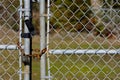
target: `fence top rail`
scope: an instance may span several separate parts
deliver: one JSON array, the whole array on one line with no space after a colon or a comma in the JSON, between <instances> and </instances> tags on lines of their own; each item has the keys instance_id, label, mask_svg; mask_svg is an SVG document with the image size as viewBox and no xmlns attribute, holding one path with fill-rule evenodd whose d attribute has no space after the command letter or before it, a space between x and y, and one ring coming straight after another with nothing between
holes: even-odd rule
<instances>
[{"instance_id":1,"label":"fence top rail","mask_svg":"<svg viewBox=\"0 0 120 80\"><path fill-rule=\"evenodd\" d=\"M0 50L17 50L18 48L18 46L16 45L0 45ZM24 47L25 46L21 46L23 50Z\"/></svg>"},{"instance_id":2,"label":"fence top rail","mask_svg":"<svg viewBox=\"0 0 120 80\"><path fill-rule=\"evenodd\" d=\"M61 49L55 50L53 49L48 51L50 52L48 53L53 54L120 54L120 49L113 49L115 50L111 49L99 49L101 50L95 49L91 49L87 50L89 49L77 50L73 49L69 50Z\"/></svg>"},{"instance_id":3,"label":"fence top rail","mask_svg":"<svg viewBox=\"0 0 120 80\"><path fill-rule=\"evenodd\" d=\"M17 45L0 45L0 50L16 50L17 49Z\"/></svg>"}]
</instances>

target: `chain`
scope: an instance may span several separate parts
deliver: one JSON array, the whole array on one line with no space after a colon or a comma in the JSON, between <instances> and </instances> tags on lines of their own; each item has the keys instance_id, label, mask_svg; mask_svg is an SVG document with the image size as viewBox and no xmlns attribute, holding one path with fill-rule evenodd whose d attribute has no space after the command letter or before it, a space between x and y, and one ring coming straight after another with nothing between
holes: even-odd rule
<instances>
[{"instance_id":1,"label":"chain","mask_svg":"<svg viewBox=\"0 0 120 80\"><path fill-rule=\"evenodd\" d=\"M25 55L24 51L20 45L18 41L17 45L18 49L19 49L23 56L27 56L35 58L40 59L43 54L46 53L47 49L48 48L44 48L44 49L40 51L40 49L32 49L33 52L37 52L38 53L28 54L30 55ZM38 54L39 53L41 54Z\"/></svg>"},{"instance_id":2,"label":"chain","mask_svg":"<svg viewBox=\"0 0 120 80\"><path fill-rule=\"evenodd\" d=\"M40 49L32 49L32 51L34 51L34 52L39 52L40 54L35 53L31 55L32 57L36 57L36 58L40 59L43 54L46 53L47 50L47 48L44 48L43 50L40 51ZM30 56L30 55L29 56Z\"/></svg>"}]
</instances>

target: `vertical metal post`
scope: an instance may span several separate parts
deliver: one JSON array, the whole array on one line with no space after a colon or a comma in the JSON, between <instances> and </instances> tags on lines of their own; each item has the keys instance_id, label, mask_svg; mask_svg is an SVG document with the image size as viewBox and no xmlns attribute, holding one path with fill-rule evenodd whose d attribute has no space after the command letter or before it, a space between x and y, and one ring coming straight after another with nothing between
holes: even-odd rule
<instances>
[{"instance_id":1,"label":"vertical metal post","mask_svg":"<svg viewBox=\"0 0 120 80\"><path fill-rule=\"evenodd\" d=\"M46 48L46 42L45 29L45 15L44 17L45 11L45 0L40 0L40 50L44 50L42 49ZM40 61L41 65L40 63L41 70L40 68L41 72L41 80L45 80L46 72L46 56L47 55L43 54Z\"/></svg>"},{"instance_id":2,"label":"vertical metal post","mask_svg":"<svg viewBox=\"0 0 120 80\"><path fill-rule=\"evenodd\" d=\"M24 67L24 80L31 80L32 78L32 74L31 76L32 72L32 58L30 56L26 56L24 57L26 61L25 60ZM32 20L31 18L32 14L31 11L32 7L31 9L32 5L31 7L32 1L33 0L24 0L24 4L25 12L24 11L25 20ZM25 55L29 55L33 53L31 53L32 51L32 43L31 45L32 41L32 37L28 37L24 39L24 49ZM23 25L25 25L24 28L24 33L29 34L30 34L30 33L26 24Z\"/></svg>"},{"instance_id":3,"label":"vertical metal post","mask_svg":"<svg viewBox=\"0 0 120 80\"><path fill-rule=\"evenodd\" d=\"M19 31L19 43L21 47L22 41L21 35L22 31L22 0L19 0L20 4L20 10L19 14L20 18L19 16L20 20L19 25L20 23L19 29L20 33ZM22 80L22 62L21 51L19 49L19 69L20 67L19 72L19 80Z\"/></svg>"},{"instance_id":4,"label":"vertical metal post","mask_svg":"<svg viewBox=\"0 0 120 80\"><path fill-rule=\"evenodd\" d=\"M50 23L49 25L50 21L49 23L50 17L50 0L47 0L47 41L46 39L47 43L47 52L49 48L49 30L50 32L49 27ZM50 71L50 62L48 52L47 53L47 61L48 71L48 75L49 79L47 80L51 80Z\"/></svg>"}]
</instances>

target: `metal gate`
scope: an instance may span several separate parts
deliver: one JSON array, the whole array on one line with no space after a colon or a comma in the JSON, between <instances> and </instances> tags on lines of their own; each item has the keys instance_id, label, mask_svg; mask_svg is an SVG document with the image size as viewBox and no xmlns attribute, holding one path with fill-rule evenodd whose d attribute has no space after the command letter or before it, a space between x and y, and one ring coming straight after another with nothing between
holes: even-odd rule
<instances>
[{"instance_id":1,"label":"metal gate","mask_svg":"<svg viewBox=\"0 0 120 80\"><path fill-rule=\"evenodd\" d=\"M24 80L31 80L36 78L34 76L33 78L31 77L35 75L31 72L35 72L31 69L36 68L40 68L41 67L41 78L40 75L37 75L37 79L42 79L46 78L46 67L45 69L46 65L45 64L46 62L44 53L46 52L46 48L45 25L45 16L46 18L45 9L45 1L43 0L18 0L20 1L14 0L0 0L0 80ZM32 41L34 35L36 34L34 25L33 24L32 20L33 16L32 17L33 13L32 10L34 9L33 5L34 3L38 5L36 8L40 9L40 13L39 11L37 11L40 15L41 16L37 16L40 20L40 36L38 35L36 40ZM39 64L35 62L41 61L41 64L42 65L35 67L34 63L33 66L32 65L33 60L32 59L32 58L38 59L38 61L33 62L36 64L38 65ZM37 43L42 43L40 44L35 44L36 48L33 47L35 41L37 41ZM38 71L34 73L40 74L40 71ZM40 40L38 39L39 37L40 39Z\"/></svg>"},{"instance_id":2,"label":"metal gate","mask_svg":"<svg viewBox=\"0 0 120 80\"><path fill-rule=\"evenodd\" d=\"M36 72L36 73L40 72L40 75L36 75L42 80L48 79L57 80L113 80L111 79L120 80L120 35L119 37L120 31L120 8L119 10L120 5L120 1L116 0L46 0L19 0L19 2L16 0L0 0L0 79L3 80L18 80L16 79L23 80L21 79L27 80L31 80L33 75L32 74L32 69L37 67L34 64L32 67L32 57L40 58L40 71ZM32 22L32 2L38 2L40 6L38 6L40 10L40 15L38 16L40 20L40 36L36 36L40 39L40 49L36 50L32 49L32 39L34 34L34 30ZM37 51L39 54L32 54L32 51ZM46 55L44 54L46 51ZM37 64L39 63L33 62Z\"/></svg>"},{"instance_id":3,"label":"metal gate","mask_svg":"<svg viewBox=\"0 0 120 80\"><path fill-rule=\"evenodd\" d=\"M35 33L34 28L32 22L32 6L33 2L37 2L39 1L29 0L18 0L20 1L14 0L0 0L0 80L24 80L31 80L32 78L32 57L39 58L43 55L42 54L47 50L42 48L44 48L44 46L41 46L42 51L39 48L34 50L33 48L32 50L32 38ZM35 51L38 50L36 51L41 53L35 54L37 53L33 54L32 51ZM43 32L41 31L42 34L45 31L41 28L43 31ZM43 35L40 37L44 37L44 33ZM42 0L40 1L42 4ZM43 41L42 38L41 41ZM21 76L24 75L24 77ZM22 64L23 63L25 64Z\"/></svg>"},{"instance_id":4,"label":"metal gate","mask_svg":"<svg viewBox=\"0 0 120 80\"><path fill-rule=\"evenodd\" d=\"M117 0L51 0L50 6L50 12L51 16L49 20L50 22L49 35L48 34L49 38L48 44L49 48L50 69L49 67L50 75L53 80L110 80L114 79L115 80L119 80L120 78L120 6L120 2Z\"/></svg>"},{"instance_id":5,"label":"metal gate","mask_svg":"<svg viewBox=\"0 0 120 80\"><path fill-rule=\"evenodd\" d=\"M8 0L0 0L0 80L14 80L19 79L19 76L23 75L21 74L20 73L22 68L21 67L21 55L17 49L16 51L17 47L17 43L22 41L21 40L21 39L19 35L19 23L20 19L18 14L19 2L19 1L12 0L14 1Z\"/></svg>"}]
</instances>

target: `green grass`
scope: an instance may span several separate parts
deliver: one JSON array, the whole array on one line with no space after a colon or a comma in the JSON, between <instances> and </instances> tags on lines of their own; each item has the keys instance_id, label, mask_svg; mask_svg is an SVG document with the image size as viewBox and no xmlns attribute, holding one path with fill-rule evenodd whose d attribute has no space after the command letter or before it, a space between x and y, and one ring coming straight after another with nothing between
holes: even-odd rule
<instances>
[{"instance_id":1,"label":"green grass","mask_svg":"<svg viewBox=\"0 0 120 80\"><path fill-rule=\"evenodd\" d=\"M97 80L98 77L101 80L105 79L106 80L108 78L112 80L116 78L117 78L118 75L120 71L120 63L119 65L120 59L120 55L116 54L117 55L100 54L102 55L97 54L91 55L86 54L82 55L73 54L69 55L61 54L63 55L53 55L51 54L49 58L50 58L50 67L51 75L53 78L53 80L69 80L73 79L74 80L78 79L79 80L85 79L87 78L91 80L93 79ZM50 47L54 49L54 48L58 48L65 49L69 46L69 48L73 48L73 49L77 47L78 45L74 42L71 43L71 41L70 37L66 37L64 41L66 41L67 44L64 44L64 42L59 44L59 42L62 40L58 37L53 37L52 35L52 39L58 43L57 46L53 43L50 44ZM35 80L39 80L40 76L40 65L38 60L33 60L33 77ZM80 47L83 48L89 48L89 46L95 48L93 49L98 49L100 45L95 43L91 45L92 44L87 44L92 42L90 41L93 41L93 39L89 39L88 43L85 42L81 43ZM101 47L106 49L110 47L110 46L107 42L103 42L105 43L101 45L104 47ZM32 41L35 42L34 48L35 47L39 47L37 41L34 41L35 39ZM116 49L118 48L119 50L119 44L113 44ZM76 38L75 41L81 41L80 38ZM105 40L98 39L98 42L101 42ZM111 39L108 41L112 42L113 40ZM96 39L97 41L97 38Z\"/></svg>"},{"instance_id":2,"label":"green grass","mask_svg":"<svg viewBox=\"0 0 120 80\"><path fill-rule=\"evenodd\" d=\"M120 61L120 55L71 55L73 56L69 55L51 55L50 60L51 58L51 73L53 77L53 80L58 79L56 80L64 79L62 80L69 79L79 79L81 80L85 78L83 77L85 77L91 80L96 77L96 78L100 78L98 79L102 80L106 78L110 78L111 80L115 79L118 75L116 74L119 74L120 68L118 63L116 63ZM112 59L110 58L113 57Z\"/></svg>"},{"instance_id":3,"label":"green grass","mask_svg":"<svg viewBox=\"0 0 120 80\"><path fill-rule=\"evenodd\" d=\"M120 77L117 76L119 76L120 68L120 55L116 54L117 55L110 55L106 54L98 55L99 54L91 55L86 54L82 55L79 55L75 54L67 55L63 54L59 55L53 55L51 54L49 58L50 58L50 67L51 75L53 78L53 80L71 80L71 79L76 80L76 79L81 80L83 79L86 80L86 78L90 79L90 80L94 79L97 80L98 77L101 80L105 79L105 80L109 79L108 78L112 80L114 79L119 80ZM9 75L7 73L11 74L13 79L14 80L18 79L18 75L14 69L18 69L18 56L17 52L12 51L14 52L7 50L9 51L1 51L0 60L0 65L3 65L1 66L0 67L5 67L6 71L6 74L5 71L1 68L0 71L0 75L5 74L1 77L6 80L10 79ZM40 60L37 60L33 59L32 66L32 74L33 80L40 80ZM33 48L39 48L39 38L35 36L33 39ZM56 47L65 48L67 47L67 45L66 47L63 43ZM69 47L74 48L76 48L77 44L75 45L74 46L74 41ZM82 48L84 48L88 45L84 43L80 46L84 45L83 46ZM13 56L15 56L17 57L15 63ZM94 44L96 45L92 45L92 47L98 47L98 45ZM8 63L12 63L13 66L10 67L10 64ZM68 41L66 38L66 41L70 42L70 38ZM14 53L12 54L8 54L9 52ZM59 40L57 37L56 39L59 41ZM54 45L52 45L50 46L54 47ZM104 46L108 46L107 44ZM4 55L5 57L1 56ZM7 79L6 77L7 75Z\"/></svg>"},{"instance_id":4,"label":"green grass","mask_svg":"<svg viewBox=\"0 0 120 80\"><path fill-rule=\"evenodd\" d=\"M85 78L85 77L91 80L95 78L99 78L101 80L106 79L108 78L112 80L118 77L119 79L118 75L120 71L120 55L109 55L105 54L99 55L90 55L86 54L82 55L73 54L69 55L61 54L63 55L53 55L51 54L49 58L50 58L50 67L51 75L53 78L53 80L70 80L72 79L77 80L75 79L81 80ZM1 76L4 72L4 76L1 77L7 80L11 78L6 74L8 73L13 76L13 80L14 80L18 79L18 75L14 69L13 68L14 66L14 68L18 69L18 62L13 62L14 60L12 56L18 56L16 55L8 55L8 51L5 51L3 55L7 57L7 59L1 57L0 55L0 61L2 64L1 68L3 65L4 67L5 68L7 73L5 73L5 71L1 69L0 68L0 72ZM33 80L40 80L40 64L39 60L37 60L33 59L32 70L33 73L32 74ZM10 68L10 63L13 63L13 66L12 65ZM17 58L16 61L18 60ZM6 77L7 75L7 79ZM8 62L9 61L9 63Z\"/></svg>"},{"instance_id":5,"label":"green grass","mask_svg":"<svg viewBox=\"0 0 120 80\"><path fill-rule=\"evenodd\" d=\"M33 59L32 66L32 79L35 80L40 80L40 61L38 60Z\"/></svg>"},{"instance_id":6,"label":"green grass","mask_svg":"<svg viewBox=\"0 0 120 80\"><path fill-rule=\"evenodd\" d=\"M120 43L118 39L116 38L109 38L105 37L105 38L98 36L96 36L90 33L83 32L79 33L75 32L70 32L69 30L68 34L66 31L60 29L60 31L58 28L57 32L59 33L52 32L54 33L50 34L50 40L49 47L52 49L118 49L120 48L120 44L118 43Z\"/></svg>"},{"instance_id":7,"label":"green grass","mask_svg":"<svg viewBox=\"0 0 120 80\"><path fill-rule=\"evenodd\" d=\"M50 66L51 75L53 80L67 80L65 79L69 80L74 79L74 80L78 79L79 80L86 79L88 78L89 80L96 79L97 79L97 78L101 80L105 79L105 80L109 78L111 80L116 79L116 80L118 79L119 80L120 77L118 77L119 75L120 70L119 63L120 59L120 55L116 54L117 55L109 55L105 54L99 55L87 55L89 54L81 55L76 55L74 54L70 55L66 55L62 54L64 55L50 55L50 64L51 68ZM33 79L38 80L39 80L40 76L40 65L39 60L34 60L33 58Z\"/></svg>"},{"instance_id":8,"label":"green grass","mask_svg":"<svg viewBox=\"0 0 120 80\"><path fill-rule=\"evenodd\" d=\"M15 53L18 53L18 51L14 51L13 49L13 51L5 50L4 51L0 51L0 80L2 78L4 80L11 80L9 79L15 80L19 78L18 74L17 73L19 69L18 56L19 55Z\"/></svg>"}]
</instances>

